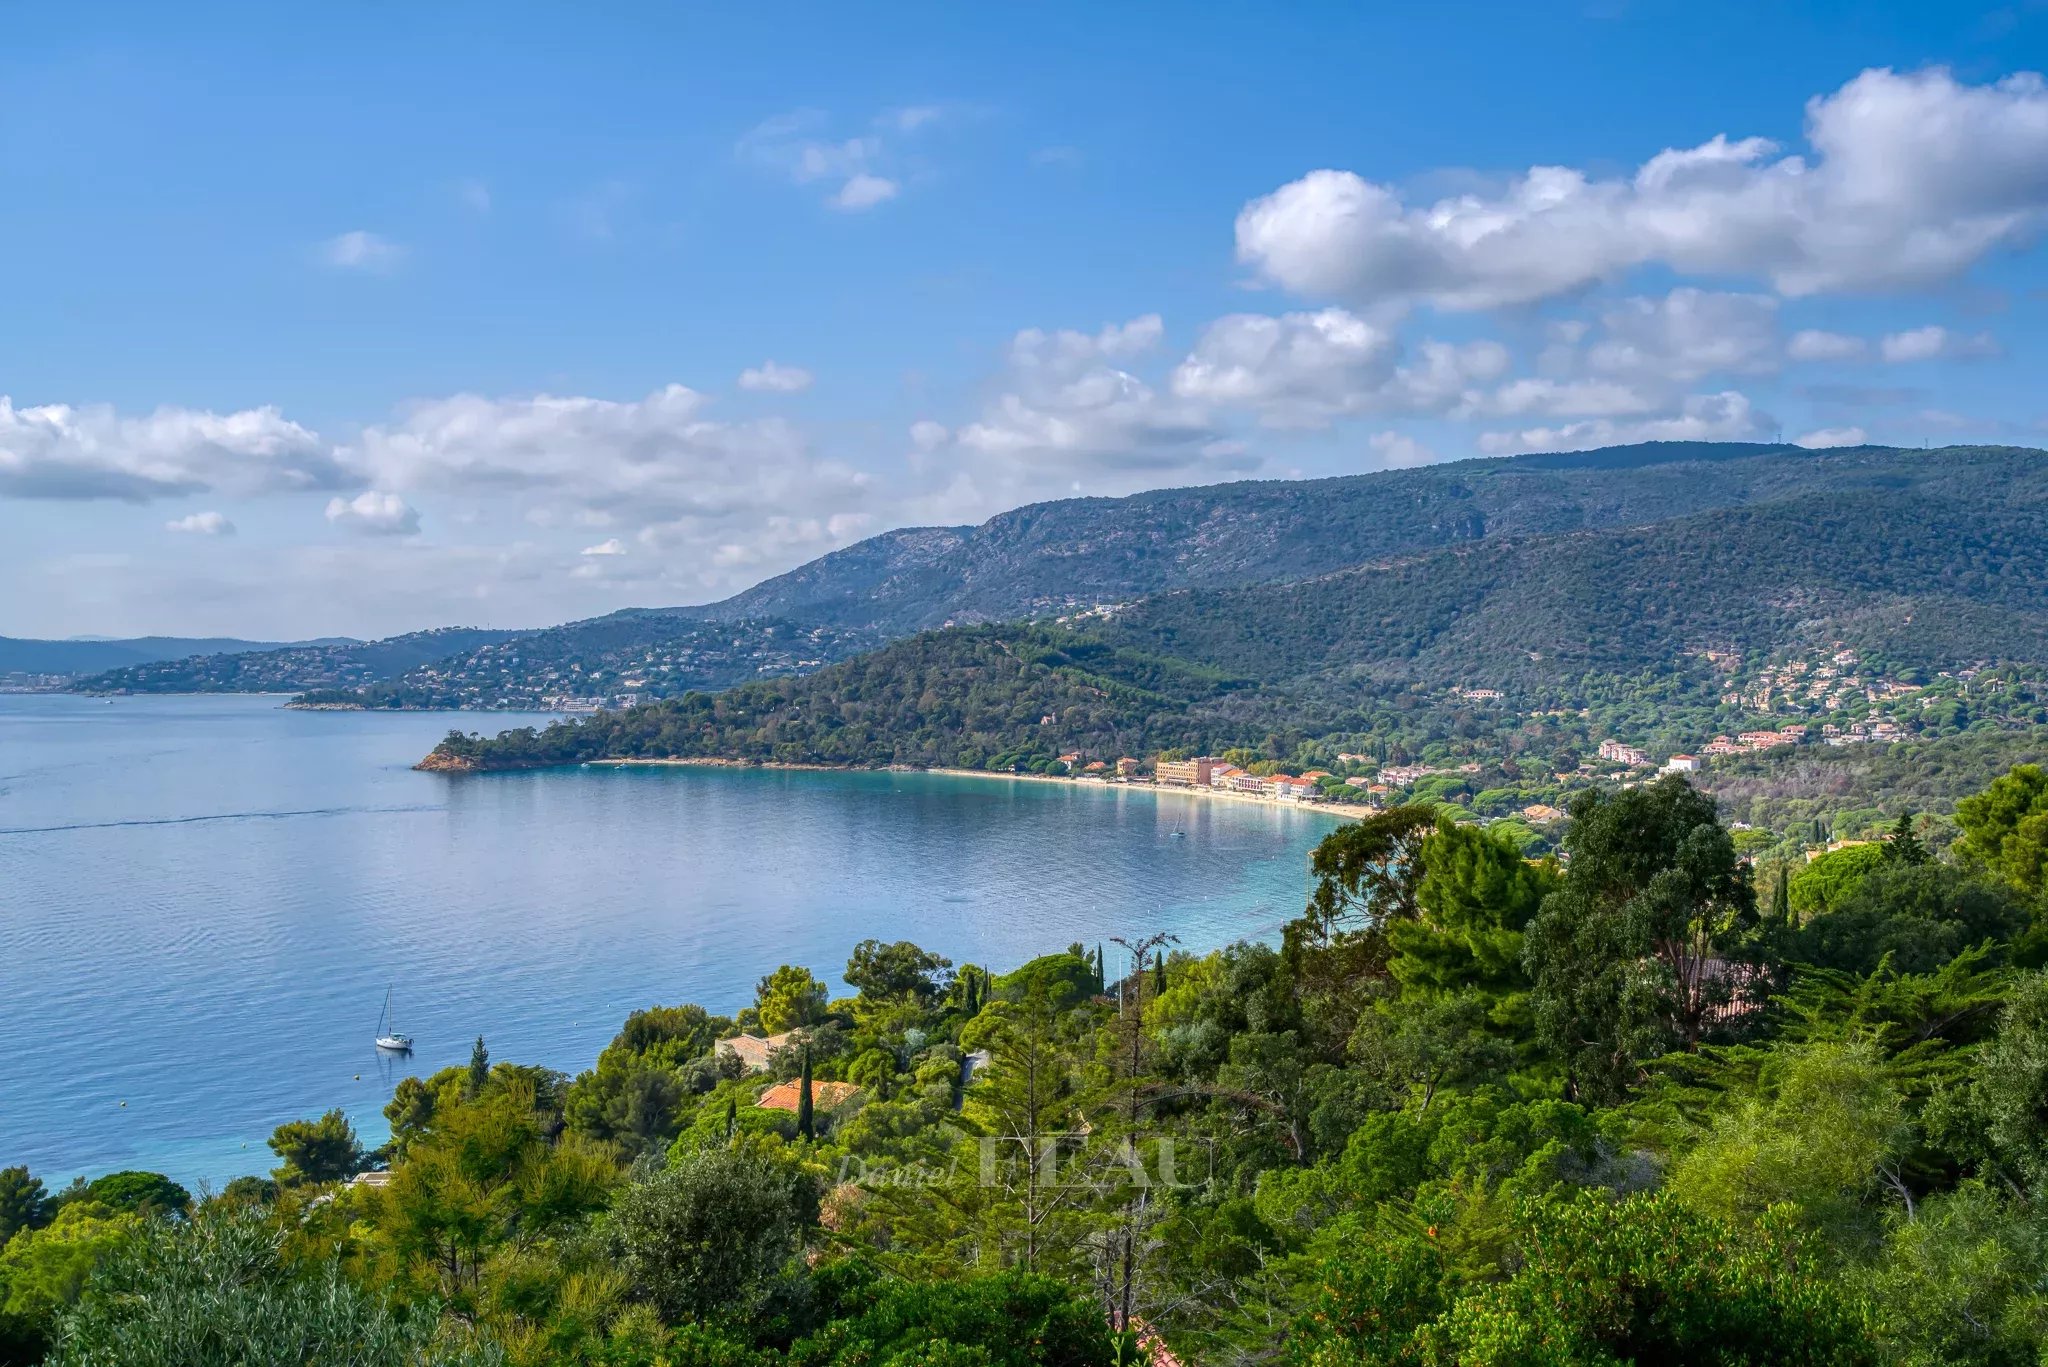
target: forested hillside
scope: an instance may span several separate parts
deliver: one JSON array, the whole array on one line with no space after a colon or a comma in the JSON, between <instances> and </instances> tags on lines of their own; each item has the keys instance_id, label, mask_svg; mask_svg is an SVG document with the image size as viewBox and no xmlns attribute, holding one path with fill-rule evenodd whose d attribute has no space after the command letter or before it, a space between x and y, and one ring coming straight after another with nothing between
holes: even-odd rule
<instances>
[{"instance_id":1,"label":"forested hillside","mask_svg":"<svg viewBox=\"0 0 2048 1367\"><path fill-rule=\"evenodd\" d=\"M347 687L390 678L418 665L458 652L509 639L515 632L453 627L418 632L373 642L344 641L229 654L210 654L125 667L90 676L74 684L76 691L118 693L292 692Z\"/></svg>"},{"instance_id":2,"label":"forested hillside","mask_svg":"<svg viewBox=\"0 0 2048 1367\"><path fill-rule=\"evenodd\" d=\"M1549 537L1504 537L1421 556L1372 564L1292 585L1162 595L1133 605L1100 630L1115 641L1198 660L1241 676L1277 683L1356 669L1380 680L1529 689L1568 683L1590 672L1698 669L1705 650L1751 654L1835 641L1906 665L1943 666L1993 660L2048 661L2048 501L1982 503L1917 492L1812 495L1622 530Z\"/></svg>"},{"instance_id":3,"label":"forested hillside","mask_svg":"<svg viewBox=\"0 0 2048 1367\"><path fill-rule=\"evenodd\" d=\"M2048 491L2048 457L2026 448L1948 448L1932 451L1869 447L1820 451L1730 443L1652 443L1597 451L1478 460L1314 481L1269 481L1151 492L1120 499L1075 499L1022 507L973 528L913 529L879 536L696 612L716 617L769 615L873 628L894 635L956 622L1000 621L1134 599L1182 588L1219 588L1302 580L1364 563L1477 540L1640 525L1813 494L1923 493L1988 507L2037 504Z\"/></svg>"},{"instance_id":4,"label":"forested hillside","mask_svg":"<svg viewBox=\"0 0 2048 1367\"><path fill-rule=\"evenodd\" d=\"M711 623L676 613L631 611L480 643L473 648L409 668L398 678L357 687L309 691L299 702L313 706L433 709L541 709L565 703L628 697L653 700L693 690L719 690L750 679L800 675L878 644L873 634L773 620L745 620Z\"/></svg>"},{"instance_id":5,"label":"forested hillside","mask_svg":"<svg viewBox=\"0 0 2048 1367\"><path fill-rule=\"evenodd\" d=\"M231 638L146 637L104 640L42 640L0 637L0 675L78 676L135 665L207 655L287 649L287 643L250 641ZM338 640L291 643L298 645L337 645L350 643Z\"/></svg>"},{"instance_id":6,"label":"forested hillside","mask_svg":"<svg viewBox=\"0 0 2048 1367\"><path fill-rule=\"evenodd\" d=\"M862 647L940 626L1125 612L1129 631L1159 635L1154 645L1259 677L1370 661L1423 681L1474 672L1531 683L1581 669L1665 665L1680 630L1731 634L1797 619L1811 605L1854 640L1893 643L1918 659L1945 656L1956 642L1996 637L2013 625L2006 600L1967 565L1962 586L1873 572L1883 536L1900 535L1911 567L1946 574L1963 563L1934 539L1956 531L1967 547L1981 517L2000 554L2048 498L2048 457L2022 448L1808 450L1743 444L1657 443L1598 451L1482 460L1313 481L1268 481L1029 505L974 527L901 529L882 534L710 606L628 611L539 631L514 633L425 632L381 642L188 660L99 674L77 687L108 691L319 691L324 705L521 708L546 697L656 697L814 667ZM1717 574L1761 602L1721 594L1708 614L1650 582L1656 575ZM1771 540L1812 510L1825 538L1805 563ZM1328 607L1348 615L1322 649L1313 615ZM1593 538L1556 565L1538 563L1573 535ZM1857 542L1855 520L1877 509L1884 527ZM724 643L692 622L730 623L738 635ZM1272 609L1278 619L1233 629L1229 619ZM1811 570L1823 596L1809 606L1798 597ZM1262 597L1263 589L1301 583L1299 596ZM1679 522L1688 536L1653 530Z\"/></svg>"},{"instance_id":7,"label":"forested hillside","mask_svg":"<svg viewBox=\"0 0 2048 1367\"><path fill-rule=\"evenodd\" d=\"M1997 662L2020 676L2048 664L2048 550L2034 506L1974 506L1928 495L1863 493L1725 510L1636 529L1490 540L1287 585L1167 594L1076 626L950 628L911 639L808 677L746 686L717 699L700 695L492 741L451 737L443 757L486 768L622 757L714 757L803 763L984 765L1070 751L1106 758L1173 748L1249 748L1285 760L1306 740L1386 755L1462 738L1471 757L1488 763L1631 730L1694 728L1697 739L1808 704L1743 702L1742 689L1763 662L1807 653L1880 662L1810 719L1848 723L1878 715L1865 696L1895 698L1900 736L1947 734L1971 726L2031 726L2041 711L2036 684L1943 684L1938 673ZM1983 702L1973 711L1956 700L1973 685Z\"/></svg>"},{"instance_id":8,"label":"forested hillside","mask_svg":"<svg viewBox=\"0 0 2048 1367\"><path fill-rule=\"evenodd\" d=\"M197 1196L155 1172L107 1173L56 1191L24 1166L0 1167L0 1363L83 1367L1086 1367L2020 1367L2048 1356L2048 1132L2048 774L2022 766L1958 805L1959 840L1937 856L1913 821L1815 860L1750 864L1711 801L1678 778L1575 798L1564 860L1530 860L1498 834L1415 804L1338 827L1313 852L1300 911L1276 938L1190 953L1131 905L1106 910L1101 936L1018 964L956 964L913 943L848 937L845 965L780 964L732 1017L690 1003L645 1005L579 1076L496 1057L479 1037L468 1063L401 1080L384 1110L391 1141L369 1150L342 1109L277 1125L274 1170ZM1094 662L1134 681L1149 667L1127 657Z\"/></svg>"},{"instance_id":9,"label":"forested hillside","mask_svg":"<svg viewBox=\"0 0 2048 1367\"><path fill-rule=\"evenodd\" d=\"M975 627L923 634L799 679L775 679L559 723L539 732L524 727L489 740L453 733L435 753L447 759L494 769L627 757L722 757L789 763L953 765L978 768L1004 756L1046 754L1069 745L1112 754L1155 743L1193 744L1205 734L1204 705L1231 692L1232 681L1200 666L1114 647L1058 628Z\"/></svg>"}]
</instances>

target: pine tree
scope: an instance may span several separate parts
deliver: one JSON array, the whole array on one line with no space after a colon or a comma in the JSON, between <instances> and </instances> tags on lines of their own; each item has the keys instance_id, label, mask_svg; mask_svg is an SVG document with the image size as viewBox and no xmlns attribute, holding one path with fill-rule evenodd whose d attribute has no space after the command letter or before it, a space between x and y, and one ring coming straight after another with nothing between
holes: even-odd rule
<instances>
[{"instance_id":1,"label":"pine tree","mask_svg":"<svg viewBox=\"0 0 2048 1367\"><path fill-rule=\"evenodd\" d=\"M1112 940L1130 952L1133 960L1128 1001L1119 1004L1111 1083L1100 1099L1107 1104L1095 1120L1099 1139L1114 1146L1119 1138L1126 1156L1136 1153L1131 1146L1141 1138L1142 1095L1149 1074L1148 1041L1142 1020L1147 956L1152 957L1151 979L1155 998L1166 989L1165 946L1178 938L1162 932L1134 941L1118 936ZM1121 1209L1114 1225L1102 1231L1098 1244L1098 1282L1109 1321L1119 1329L1129 1326L1136 1311L1143 1264L1160 1213L1143 1181L1122 1188Z\"/></svg>"},{"instance_id":2,"label":"pine tree","mask_svg":"<svg viewBox=\"0 0 2048 1367\"><path fill-rule=\"evenodd\" d=\"M814 1139L815 1133L812 1060L810 1050L807 1045L803 1051L797 1114L797 1127L799 1135L806 1141Z\"/></svg>"},{"instance_id":3,"label":"pine tree","mask_svg":"<svg viewBox=\"0 0 2048 1367\"><path fill-rule=\"evenodd\" d=\"M1911 812L1904 812L1898 818L1884 852L1887 860L1897 864L1912 866L1927 863L1929 856L1925 847L1913 832Z\"/></svg>"},{"instance_id":4,"label":"pine tree","mask_svg":"<svg viewBox=\"0 0 2048 1367\"><path fill-rule=\"evenodd\" d=\"M472 1098L480 1095L489 1078L489 1055L484 1038L480 1033L475 1042L468 1068L467 1095Z\"/></svg>"},{"instance_id":5,"label":"pine tree","mask_svg":"<svg viewBox=\"0 0 2048 1367\"><path fill-rule=\"evenodd\" d=\"M993 1221L1006 1254L1025 1270L1056 1272L1071 1253L1076 1231L1068 1227L1077 1190L1057 1181L1063 1138L1075 1128L1074 1065L1059 1035L1058 1011L1043 973L1031 973L1020 985L1016 999L992 1004L987 1044L994 1059L966 1104L967 1117L980 1132L978 1193L987 1203L982 1213Z\"/></svg>"}]
</instances>

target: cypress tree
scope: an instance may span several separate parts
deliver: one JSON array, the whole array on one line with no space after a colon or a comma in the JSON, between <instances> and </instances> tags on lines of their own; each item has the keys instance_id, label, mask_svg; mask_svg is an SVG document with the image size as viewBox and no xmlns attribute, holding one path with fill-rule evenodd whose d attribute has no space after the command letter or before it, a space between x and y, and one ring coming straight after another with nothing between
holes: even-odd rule
<instances>
[{"instance_id":1,"label":"cypress tree","mask_svg":"<svg viewBox=\"0 0 2048 1367\"><path fill-rule=\"evenodd\" d=\"M1776 870L1771 907L1771 918L1777 924L1786 926L1790 922L1789 899L1789 866L1781 861Z\"/></svg>"},{"instance_id":2,"label":"cypress tree","mask_svg":"<svg viewBox=\"0 0 2048 1367\"><path fill-rule=\"evenodd\" d=\"M480 1094L488 1080L489 1074L489 1057L484 1038L481 1034L476 1038L469 1064L467 1085L469 1097L474 1098Z\"/></svg>"},{"instance_id":3,"label":"cypress tree","mask_svg":"<svg viewBox=\"0 0 2048 1367\"><path fill-rule=\"evenodd\" d=\"M1165 962L1163 952L1155 958L1154 964L1153 985L1155 997L1165 994L1167 983Z\"/></svg>"},{"instance_id":4,"label":"cypress tree","mask_svg":"<svg viewBox=\"0 0 2048 1367\"><path fill-rule=\"evenodd\" d=\"M800 1136L807 1141L815 1138L812 1061L808 1045L803 1052L797 1115L797 1127Z\"/></svg>"},{"instance_id":5,"label":"cypress tree","mask_svg":"<svg viewBox=\"0 0 2048 1367\"><path fill-rule=\"evenodd\" d=\"M1095 951L1095 959L1094 966L1097 995L1101 995L1106 989L1106 962L1102 945L1098 942Z\"/></svg>"},{"instance_id":6,"label":"cypress tree","mask_svg":"<svg viewBox=\"0 0 2048 1367\"><path fill-rule=\"evenodd\" d=\"M1883 850L1888 861L1910 866L1926 863L1929 857L1925 848L1913 832L1911 812L1901 813L1894 827L1891 840Z\"/></svg>"},{"instance_id":7,"label":"cypress tree","mask_svg":"<svg viewBox=\"0 0 2048 1367\"><path fill-rule=\"evenodd\" d=\"M737 1111L736 1098L729 1096L725 1120L725 1137L728 1143L733 1139L737 1128Z\"/></svg>"}]
</instances>

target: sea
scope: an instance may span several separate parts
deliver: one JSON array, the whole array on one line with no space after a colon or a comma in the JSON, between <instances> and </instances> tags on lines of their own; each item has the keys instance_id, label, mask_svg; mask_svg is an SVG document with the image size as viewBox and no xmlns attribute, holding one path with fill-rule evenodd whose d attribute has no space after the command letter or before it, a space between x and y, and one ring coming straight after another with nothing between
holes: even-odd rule
<instances>
[{"instance_id":1,"label":"sea","mask_svg":"<svg viewBox=\"0 0 2048 1367\"><path fill-rule=\"evenodd\" d=\"M751 1002L755 982L783 962L807 966L834 986L859 940L902 940L999 971L1076 942L1091 946L1163 931L1191 951L1274 936L1307 897L1309 851L1335 824L1327 814L1124 787L913 773L666 767L575 767L514 774L443 776L410 769L451 727L487 731L550 720L529 715L292 711L275 696L87 697L0 694L0 1167L23 1163L50 1185L130 1167L162 1172L196 1190L276 1165L264 1141L278 1124L340 1107L370 1145L388 1136L381 1112L399 1078L466 1062L479 1035L493 1057L575 1072L589 1067L632 1009L691 1001L725 1014ZM416 1052L393 1058L372 1045L387 995Z\"/></svg>"}]
</instances>

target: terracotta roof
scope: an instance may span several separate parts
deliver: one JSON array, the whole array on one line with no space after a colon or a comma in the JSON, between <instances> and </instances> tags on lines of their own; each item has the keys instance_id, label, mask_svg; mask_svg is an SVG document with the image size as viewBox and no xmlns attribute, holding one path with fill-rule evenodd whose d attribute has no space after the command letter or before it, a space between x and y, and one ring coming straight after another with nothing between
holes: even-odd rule
<instances>
[{"instance_id":1,"label":"terracotta roof","mask_svg":"<svg viewBox=\"0 0 2048 1367\"><path fill-rule=\"evenodd\" d=\"M717 1051L733 1053L751 1071L758 1072L766 1069L772 1053L800 1035L800 1031L790 1031L765 1037L744 1034L718 1041L716 1047Z\"/></svg>"},{"instance_id":2,"label":"terracotta roof","mask_svg":"<svg viewBox=\"0 0 2048 1367\"><path fill-rule=\"evenodd\" d=\"M820 1113L829 1112L844 1104L862 1089L851 1083L832 1081L813 1081L814 1109ZM759 1108L780 1110L794 1113L799 1109L801 1086L799 1081L793 1080L772 1086L762 1093L756 1104Z\"/></svg>"}]
</instances>

